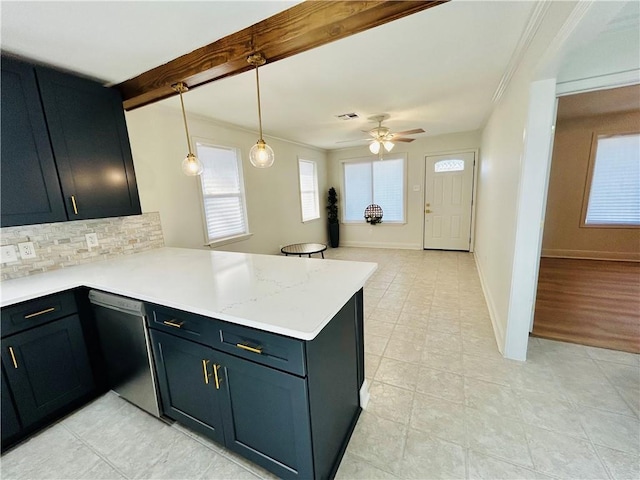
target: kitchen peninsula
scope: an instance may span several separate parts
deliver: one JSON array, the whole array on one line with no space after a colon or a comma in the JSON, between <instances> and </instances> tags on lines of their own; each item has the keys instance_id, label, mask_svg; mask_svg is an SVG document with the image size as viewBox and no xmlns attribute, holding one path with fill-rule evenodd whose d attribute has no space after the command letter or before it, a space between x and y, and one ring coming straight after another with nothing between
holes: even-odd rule
<instances>
[{"instance_id":1,"label":"kitchen peninsula","mask_svg":"<svg viewBox=\"0 0 640 480\"><path fill-rule=\"evenodd\" d=\"M284 478L327 478L334 474L359 414L362 401L367 397L363 366L362 287L377 266L372 263L338 261L171 248L161 248L108 261L73 267L3 282L1 300L2 309L44 296L86 287L142 301L146 304L163 415L195 429ZM190 401L204 393L204 404L216 411L198 415L197 409L190 411L180 402L181 396ZM189 374L178 371L184 365L190 366Z\"/></svg>"}]
</instances>

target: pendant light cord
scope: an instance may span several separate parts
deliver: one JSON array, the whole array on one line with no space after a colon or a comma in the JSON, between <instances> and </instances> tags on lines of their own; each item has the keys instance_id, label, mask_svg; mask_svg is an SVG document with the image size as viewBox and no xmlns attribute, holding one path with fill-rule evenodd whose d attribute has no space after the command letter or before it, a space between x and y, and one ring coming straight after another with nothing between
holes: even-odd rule
<instances>
[{"instance_id":1,"label":"pendant light cord","mask_svg":"<svg viewBox=\"0 0 640 480\"><path fill-rule=\"evenodd\" d=\"M188 147L189 155L193 155L191 148L190 141L188 126L187 122L185 109L182 95L183 91L186 87L185 85L181 83L177 88L178 90L181 104L182 110L183 119L186 133Z\"/></svg>"},{"instance_id":2,"label":"pendant light cord","mask_svg":"<svg viewBox=\"0 0 640 480\"><path fill-rule=\"evenodd\" d=\"M263 141L262 125L261 114L261 108L260 87L259 80L258 65L256 65L256 74L257 96L258 110L259 122L259 126L260 140Z\"/></svg>"}]
</instances>

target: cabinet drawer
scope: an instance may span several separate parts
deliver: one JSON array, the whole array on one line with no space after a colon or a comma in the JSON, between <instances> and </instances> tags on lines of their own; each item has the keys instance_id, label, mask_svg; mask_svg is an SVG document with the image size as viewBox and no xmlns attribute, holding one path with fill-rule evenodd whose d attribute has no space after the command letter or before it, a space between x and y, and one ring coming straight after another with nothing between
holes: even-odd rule
<instances>
[{"instance_id":1,"label":"cabinet drawer","mask_svg":"<svg viewBox=\"0 0 640 480\"><path fill-rule=\"evenodd\" d=\"M64 292L43 297L7 307L2 309L1 316L2 338L48 322L54 320L67 316L76 312L77 308L73 291Z\"/></svg>"},{"instance_id":2,"label":"cabinet drawer","mask_svg":"<svg viewBox=\"0 0 640 480\"><path fill-rule=\"evenodd\" d=\"M219 321L219 338L220 344L215 347L234 355L301 376L306 376L305 349L303 341L270 333L264 331Z\"/></svg>"},{"instance_id":3,"label":"cabinet drawer","mask_svg":"<svg viewBox=\"0 0 640 480\"><path fill-rule=\"evenodd\" d=\"M217 325L215 320L210 318L179 310L161 306L147 304L147 308L149 327L155 329L161 330L196 342L210 346L215 346L220 343Z\"/></svg>"}]
</instances>

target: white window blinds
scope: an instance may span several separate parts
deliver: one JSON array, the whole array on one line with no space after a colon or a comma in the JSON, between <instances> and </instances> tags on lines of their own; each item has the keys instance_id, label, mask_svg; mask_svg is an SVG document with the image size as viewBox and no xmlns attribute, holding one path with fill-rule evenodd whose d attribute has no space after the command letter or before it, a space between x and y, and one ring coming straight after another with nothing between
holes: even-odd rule
<instances>
[{"instance_id":1,"label":"white window blinds","mask_svg":"<svg viewBox=\"0 0 640 480\"><path fill-rule=\"evenodd\" d=\"M585 222L587 226L600 225L640 225L640 134L628 134L627 135L605 136L597 138L597 148L593 166L593 171Z\"/></svg>"},{"instance_id":2,"label":"white window blinds","mask_svg":"<svg viewBox=\"0 0 640 480\"><path fill-rule=\"evenodd\" d=\"M319 205L318 192L317 169L315 162L306 160L299 160L299 174L300 194L302 217L303 222L319 218Z\"/></svg>"},{"instance_id":3,"label":"white window blinds","mask_svg":"<svg viewBox=\"0 0 640 480\"><path fill-rule=\"evenodd\" d=\"M364 209L371 204L377 204L383 209L383 222L405 222L404 213L405 209L404 202L405 197L404 164L404 158L391 158L380 161L352 162L344 163L345 202L344 209L344 218L346 222L364 222Z\"/></svg>"},{"instance_id":4,"label":"white window blinds","mask_svg":"<svg viewBox=\"0 0 640 480\"><path fill-rule=\"evenodd\" d=\"M241 235L248 233L248 230L241 165L236 149L197 143L196 147L198 157L203 164L204 170L200 177L201 183L207 236L210 243Z\"/></svg>"}]
</instances>

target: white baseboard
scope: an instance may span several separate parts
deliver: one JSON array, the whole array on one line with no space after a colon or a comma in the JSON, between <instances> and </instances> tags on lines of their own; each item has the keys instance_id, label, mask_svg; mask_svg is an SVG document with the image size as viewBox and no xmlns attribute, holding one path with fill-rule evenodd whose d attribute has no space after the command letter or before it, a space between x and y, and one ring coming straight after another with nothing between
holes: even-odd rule
<instances>
[{"instance_id":1,"label":"white baseboard","mask_svg":"<svg viewBox=\"0 0 640 480\"><path fill-rule=\"evenodd\" d=\"M636 252L622 252L600 251L579 250L557 249L542 249L541 257L556 258L595 260L621 261L640 262L640 253Z\"/></svg>"},{"instance_id":2,"label":"white baseboard","mask_svg":"<svg viewBox=\"0 0 640 480\"><path fill-rule=\"evenodd\" d=\"M500 322L498 320L498 313L491 295L486 283L482 268L477 255L473 254L485 300L487 304L492 325L498 348L500 353L504 355L504 351L505 333L501 326Z\"/></svg>"},{"instance_id":3,"label":"white baseboard","mask_svg":"<svg viewBox=\"0 0 640 480\"><path fill-rule=\"evenodd\" d=\"M366 409L367 406L370 399L370 395L369 390L368 381L369 380L365 379L360 389L359 395L360 401L360 405L363 410Z\"/></svg>"},{"instance_id":4,"label":"white baseboard","mask_svg":"<svg viewBox=\"0 0 640 480\"><path fill-rule=\"evenodd\" d=\"M418 244L395 243L381 242L369 242L349 241L345 241L341 240L340 245L346 247L374 248L395 249L421 250L423 249L422 245Z\"/></svg>"}]
</instances>

